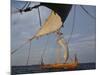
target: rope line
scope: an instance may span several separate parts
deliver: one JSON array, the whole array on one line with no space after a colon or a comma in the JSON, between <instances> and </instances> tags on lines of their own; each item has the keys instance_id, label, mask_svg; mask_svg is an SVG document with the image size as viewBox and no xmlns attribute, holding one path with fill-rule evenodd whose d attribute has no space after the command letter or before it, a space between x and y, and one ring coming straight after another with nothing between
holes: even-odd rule
<instances>
[{"instance_id":1,"label":"rope line","mask_svg":"<svg viewBox=\"0 0 100 75\"><path fill-rule=\"evenodd\" d=\"M27 1L25 4L21 9L23 10L26 6L28 3Z\"/></svg>"},{"instance_id":2,"label":"rope line","mask_svg":"<svg viewBox=\"0 0 100 75\"><path fill-rule=\"evenodd\" d=\"M48 44L49 44L48 40L49 38L47 34L47 39L45 43L45 47L42 53L41 57L43 60L43 58L45 54L46 50L48 50Z\"/></svg>"},{"instance_id":3,"label":"rope line","mask_svg":"<svg viewBox=\"0 0 100 75\"><path fill-rule=\"evenodd\" d=\"M87 11L84 7L85 6L80 5L80 6L91 18L96 19L96 17L95 17Z\"/></svg>"},{"instance_id":4,"label":"rope line","mask_svg":"<svg viewBox=\"0 0 100 75\"><path fill-rule=\"evenodd\" d=\"M28 8L31 3L32 2L29 2L26 8Z\"/></svg>"},{"instance_id":5,"label":"rope line","mask_svg":"<svg viewBox=\"0 0 100 75\"><path fill-rule=\"evenodd\" d=\"M29 46L29 47L28 51L29 49L27 61L26 65L28 65L30 56L31 46L31 40Z\"/></svg>"},{"instance_id":6,"label":"rope line","mask_svg":"<svg viewBox=\"0 0 100 75\"><path fill-rule=\"evenodd\" d=\"M29 40L27 41L21 45L17 48L12 51L11 54L13 54L25 45L29 42Z\"/></svg>"},{"instance_id":7,"label":"rope line","mask_svg":"<svg viewBox=\"0 0 100 75\"><path fill-rule=\"evenodd\" d=\"M40 27L42 23L41 20L41 16L39 6L38 9L39 19Z\"/></svg>"}]
</instances>

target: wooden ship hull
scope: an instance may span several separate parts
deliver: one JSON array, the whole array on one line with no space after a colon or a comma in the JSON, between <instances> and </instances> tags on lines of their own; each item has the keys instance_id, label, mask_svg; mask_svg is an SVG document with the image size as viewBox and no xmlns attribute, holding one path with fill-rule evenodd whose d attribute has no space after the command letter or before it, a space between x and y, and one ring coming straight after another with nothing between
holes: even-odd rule
<instances>
[{"instance_id":1,"label":"wooden ship hull","mask_svg":"<svg viewBox=\"0 0 100 75\"><path fill-rule=\"evenodd\" d=\"M75 57L75 61L70 63L65 63L53 64L42 64L41 67L43 69L64 69L73 70L77 68L78 66L78 61L76 55Z\"/></svg>"},{"instance_id":2,"label":"wooden ship hull","mask_svg":"<svg viewBox=\"0 0 100 75\"><path fill-rule=\"evenodd\" d=\"M49 64L41 65L41 68L46 69L51 69L49 68L54 69L76 69L78 65L79 64L73 63L70 64L70 63L67 64Z\"/></svg>"}]
</instances>

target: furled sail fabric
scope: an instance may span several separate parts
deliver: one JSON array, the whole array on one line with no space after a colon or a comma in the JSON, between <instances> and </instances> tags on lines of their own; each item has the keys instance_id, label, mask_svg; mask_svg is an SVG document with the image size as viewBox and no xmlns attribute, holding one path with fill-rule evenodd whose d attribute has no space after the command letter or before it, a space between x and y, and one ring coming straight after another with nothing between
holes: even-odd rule
<instances>
[{"instance_id":1,"label":"furled sail fabric","mask_svg":"<svg viewBox=\"0 0 100 75\"><path fill-rule=\"evenodd\" d=\"M35 35L35 36L32 37L32 39L41 37L42 36L55 32L61 28L62 27L62 23L61 18L58 14L53 11L52 11L46 22L45 22L37 32Z\"/></svg>"},{"instance_id":2,"label":"furled sail fabric","mask_svg":"<svg viewBox=\"0 0 100 75\"><path fill-rule=\"evenodd\" d=\"M64 49L64 58L66 62L68 58L68 46L67 41L66 43L63 37L61 37L57 39L57 43Z\"/></svg>"}]
</instances>

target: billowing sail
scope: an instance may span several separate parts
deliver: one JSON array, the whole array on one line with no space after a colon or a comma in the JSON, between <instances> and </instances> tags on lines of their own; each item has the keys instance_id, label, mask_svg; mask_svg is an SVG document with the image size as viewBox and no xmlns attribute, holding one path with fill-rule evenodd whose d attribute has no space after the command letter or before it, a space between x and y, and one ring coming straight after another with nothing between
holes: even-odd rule
<instances>
[{"instance_id":1,"label":"billowing sail","mask_svg":"<svg viewBox=\"0 0 100 75\"><path fill-rule=\"evenodd\" d=\"M42 36L55 32L61 28L62 27L62 23L61 18L58 14L53 11L52 11L46 22L44 23L38 31L35 36L34 35L32 39L41 37Z\"/></svg>"},{"instance_id":2,"label":"billowing sail","mask_svg":"<svg viewBox=\"0 0 100 75\"><path fill-rule=\"evenodd\" d=\"M67 61L68 57L68 46L67 41L66 43L63 37L60 37L57 41L57 42L64 50L64 55L65 63Z\"/></svg>"}]
</instances>

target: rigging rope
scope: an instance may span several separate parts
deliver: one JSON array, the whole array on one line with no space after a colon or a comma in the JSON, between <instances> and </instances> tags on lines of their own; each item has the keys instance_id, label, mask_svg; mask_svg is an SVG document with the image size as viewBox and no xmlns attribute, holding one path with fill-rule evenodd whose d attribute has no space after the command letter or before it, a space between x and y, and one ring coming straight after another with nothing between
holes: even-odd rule
<instances>
[{"instance_id":1,"label":"rigging rope","mask_svg":"<svg viewBox=\"0 0 100 75\"><path fill-rule=\"evenodd\" d=\"M45 47L41 56L42 60L45 54L46 50L48 50L48 44L49 44L48 40L49 38L47 34L47 39L45 43Z\"/></svg>"},{"instance_id":2,"label":"rigging rope","mask_svg":"<svg viewBox=\"0 0 100 75\"><path fill-rule=\"evenodd\" d=\"M21 9L23 10L26 6L28 3L27 1L25 4Z\"/></svg>"},{"instance_id":3,"label":"rigging rope","mask_svg":"<svg viewBox=\"0 0 100 75\"><path fill-rule=\"evenodd\" d=\"M31 46L31 40L29 46L29 47L28 51L29 49L27 61L26 65L28 65L29 60L30 56Z\"/></svg>"},{"instance_id":4,"label":"rigging rope","mask_svg":"<svg viewBox=\"0 0 100 75\"><path fill-rule=\"evenodd\" d=\"M28 39L26 42L22 44L17 48L12 51L11 54L13 54L21 48L30 41Z\"/></svg>"},{"instance_id":5,"label":"rigging rope","mask_svg":"<svg viewBox=\"0 0 100 75\"><path fill-rule=\"evenodd\" d=\"M26 8L28 8L31 3L32 2L29 2Z\"/></svg>"},{"instance_id":6,"label":"rigging rope","mask_svg":"<svg viewBox=\"0 0 100 75\"><path fill-rule=\"evenodd\" d=\"M71 40L74 29L75 25L75 21L76 13L76 5L74 6L74 10L73 21L72 28L69 39L68 40L68 44L70 40Z\"/></svg>"},{"instance_id":7,"label":"rigging rope","mask_svg":"<svg viewBox=\"0 0 100 75\"><path fill-rule=\"evenodd\" d=\"M96 19L96 17L95 17L87 11L84 7L85 6L80 5L80 6L91 18Z\"/></svg>"},{"instance_id":8,"label":"rigging rope","mask_svg":"<svg viewBox=\"0 0 100 75\"><path fill-rule=\"evenodd\" d=\"M17 48L12 51L11 54L13 54L21 48L26 44L31 41L29 40L26 41L26 42L21 45ZM40 22L40 27L41 25L41 20L40 11L38 7L39 18ZM30 1L29 5L28 2L23 6L22 10L23 9L27 6L26 5L28 4L27 8L28 8L28 7L31 3Z\"/></svg>"},{"instance_id":9,"label":"rigging rope","mask_svg":"<svg viewBox=\"0 0 100 75\"><path fill-rule=\"evenodd\" d=\"M32 2L26 2L25 5L20 9L22 10L26 8L24 7L28 8L31 3Z\"/></svg>"},{"instance_id":10,"label":"rigging rope","mask_svg":"<svg viewBox=\"0 0 100 75\"><path fill-rule=\"evenodd\" d=\"M38 9L39 19L40 27L42 23L41 20L41 16L39 6Z\"/></svg>"}]
</instances>

